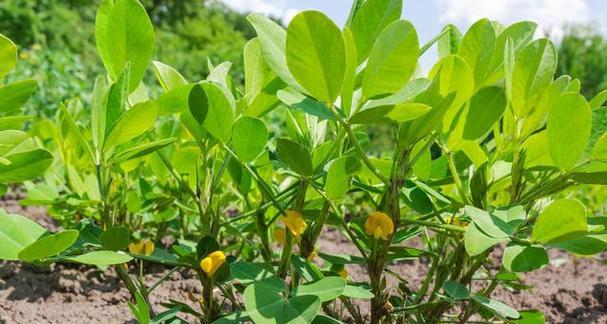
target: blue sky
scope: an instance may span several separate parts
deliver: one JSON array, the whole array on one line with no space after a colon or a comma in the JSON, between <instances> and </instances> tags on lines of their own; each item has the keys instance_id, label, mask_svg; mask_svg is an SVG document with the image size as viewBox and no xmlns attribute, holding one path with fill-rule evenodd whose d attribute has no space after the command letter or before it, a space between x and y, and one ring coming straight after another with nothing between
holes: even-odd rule
<instances>
[{"instance_id":1,"label":"blue sky","mask_svg":"<svg viewBox=\"0 0 607 324\"><path fill-rule=\"evenodd\" d=\"M523 20L532 20L538 23L541 29L553 37L557 43L563 32L563 26L570 24L590 23L603 33L607 35L607 0L403 0L403 18L409 20L415 25L422 44L437 35L445 24L452 23L464 31L476 20L487 17L508 24ZM315 9L323 12L333 19L338 25L342 26L347 18L351 4L351 0L222 0L227 5L241 12L254 11L282 18L285 23L301 10ZM436 55L431 52L421 63L426 69Z\"/></svg>"}]
</instances>

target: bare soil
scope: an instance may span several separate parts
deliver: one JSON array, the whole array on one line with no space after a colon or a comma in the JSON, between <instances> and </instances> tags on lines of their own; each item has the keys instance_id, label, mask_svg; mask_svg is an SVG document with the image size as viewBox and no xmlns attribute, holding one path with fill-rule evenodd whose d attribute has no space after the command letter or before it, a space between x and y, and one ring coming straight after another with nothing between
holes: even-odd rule
<instances>
[{"instance_id":1,"label":"bare soil","mask_svg":"<svg viewBox=\"0 0 607 324\"><path fill-rule=\"evenodd\" d=\"M19 323L59 323L63 324L80 323L92 324L97 323L136 323L127 306L128 294L112 270L102 271L98 269L66 264L56 265L46 268L41 268L14 262L0 262L0 324ZM497 290L492 297L519 309L541 309L549 323L607 323L607 266L596 259L577 259L557 251L552 251L551 256L552 263L544 269L528 274L524 283L535 288L520 292ZM186 301L188 293L200 294L200 284L189 272L178 272L152 293L151 301L157 312L165 310L160 304L172 298ZM336 230L326 230L321 239L320 246L321 251L357 255L355 248ZM40 208L23 208L14 200L0 201L0 206L11 212L27 215L49 229L54 230L59 226ZM414 286L419 285L426 271L426 265L423 261L403 262L390 268L400 274ZM156 266L147 268L146 282L153 282L169 270ZM351 279L357 281L364 281L366 277L364 268L356 266L347 266Z\"/></svg>"}]
</instances>

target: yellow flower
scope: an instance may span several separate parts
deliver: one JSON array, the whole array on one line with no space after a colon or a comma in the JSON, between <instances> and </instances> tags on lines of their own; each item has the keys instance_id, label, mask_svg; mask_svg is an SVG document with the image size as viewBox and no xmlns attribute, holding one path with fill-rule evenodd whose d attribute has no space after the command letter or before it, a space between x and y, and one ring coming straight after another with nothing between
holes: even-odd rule
<instances>
[{"instance_id":1,"label":"yellow flower","mask_svg":"<svg viewBox=\"0 0 607 324\"><path fill-rule=\"evenodd\" d=\"M465 228L466 227L468 226L468 222L465 221L454 217L450 216L446 218L445 221L447 224Z\"/></svg>"},{"instance_id":2,"label":"yellow flower","mask_svg":"<svg viewBox=\"0 0 607 324\"><path fill-rule=\"evenodd\" d=\"M226 257L222 251L216 251L211 253L200 262L200 266L207 276L212 277L215 273L225 262Z\"/></svg>"},{"instance_id":3,"label":"yellow flower","mask_svg":"<svg viewBox=\"0 0 607 324\"><path fill-rule=\"evenodd\" d=\"M345 267L344 268L337 272L337 274L341 277L345 279L347 279L349 274L348 273L348 272Z\"/></svg>"},{"instance_id":4,"label":"yellow flower","mask_svg":"<svg viewBox=\"0 0 607 324\"><path fill-rule=\"evenodd\" d=\"M308 261L313 261L318 255L316 251L317 250L313 250L308 257L307 256Z\"/></svg>"},{"instance_id":5,"label":"yellow flower","mask_svg":"<svg viewBox=\"0 0 607 324\"><path fill-rule=\"evenodd\" d=\"M145 240L144 243L143 254L147 256L150 256L154 251L155 247L154 243L150 240Z\"/></svg>"},{"instance_id":6,"label":"yellow flower","mask_svg":"<svg viewBox=\"0 0 607 324\"><path fill-rule=\"evenodd\" d=\"M283 217L282 220L290 231L293 236L298 237L306 231L307 225L304 220L302 216L299 212L290 209L287 213L287 217Z\"/></svg>"},{"instance_id":7,"label":"yellow flower","mask_svg":"<svg viewBox=\"0 0 607 324\"><path fill-rule=\"evenodd\" d=\"M375 239L379 239L388 240L394 231L394 225L390 216L385 213L381 212L373 212L367 219L364 225L367 234L374 237Z\"/></svg>"},{"instance_id":8,"label":"yellow flower","mask_svg":"<svg viewBox=\"0 0 607 324\"><path fill-rule=\"evenodd\" d=\"M142 240L144 241L139 241L131 243L128 245L128 249L131 254L135 254L148 256L152 254L154 250L155 247L153 242L149 240Z\"/></svg>"},{"instance_id":9,"label":"yellow flower","mask_svg":"<svg viewBox=\"0 0 607 324\"><path fill-rule=\"evenodd\" d=\"M286 233L284 229L280 228L279 228L274 231L274 235L273 235L276 242L281 245L285 245L286 239Z\"/></svg>"}]
</instances>

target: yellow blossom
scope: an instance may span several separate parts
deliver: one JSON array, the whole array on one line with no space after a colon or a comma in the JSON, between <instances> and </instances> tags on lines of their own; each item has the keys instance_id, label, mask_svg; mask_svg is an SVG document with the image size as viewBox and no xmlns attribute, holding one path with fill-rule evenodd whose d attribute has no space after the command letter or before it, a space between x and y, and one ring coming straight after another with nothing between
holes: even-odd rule
<instances>
[{"instance_id":1,"label":"yellow blossom","mask_svg":"<svg viewBox=\"0 0 607 324\"><path fill-rule=\"evenodd\" d=\"M465 228L466 227L468 226L468 222L465 221L455 217L450 216L446 218L445 221L447 224Z\"/></svg>"},{"instance_id":2,"label":"yellow blossom","mask_svg":"<svg viewBox=\"0 0 607 324\"><path fill-rule=\"evenodd\" d=\"M285 245L286 239L286 233L284 229L280 228L279 228L274 231L274 235L273 235L276 242L281 245Z\"/></svg>"},{"instance_id":3,"label":"yellow blossom","mask_svg":"<svg viewBox=\"0 0 607 324\"><path fill-rule=\"evenodd\" d=\"M307 225L304 220L302 216L299 212L293 210L289 210L285 213L287 213L287 217L283 217L282 220L285 224L293 236L298 237L306 231Z\"/></svg>"},{"instance_id":4,"label":"yellow blossom","mask_svg":"<svg viewBox=\"0 0 607 324\"><path fill-rule=\"evenodd\" d=\"M341 277L345 279L347 279L349 275L348 272L345 267L344 268L337 272L337 274Z\"/></svg>"},{"instance_id":5,"label":"yellow blossom","mask_svg":"<svg viewBox=\"0 0 607 324\"><path fill-rule=\"evenodd\" d=\"M131 243L128 245L128 249L131 254L135 254L148 256L152 254L154 250L154 244L152 241L148 240L142 240L144 241L139 241Z\"/></svg>"},{"instance_id":6,"label":"yellow blossom","mask_svg":"<svg viewBox=\"0 0 607 324\"><path fill-rule=\"evenodd\" d=\"M154 243L150 240L145 240L144 243L143 254L147 256L150 256L154 251L155 247Z\"/></svg>"},{"instance_id":7,"label":"yellow blossom","mask_svg":"<svg viewBox=\"0 0 607 324\"><path fill-rule=\"evenodd\" d=\"M390 216L385 213L381 212L373 212L367 219L364 225L367 234L374 237L375 239L379 239L388 240L394 231L394 225Z\"/></svg>"},{"instance_id":8,"label":"yellow blossom","mask_svg":"<svg viewBox=\"0 0 607 324\"><path fill-rule=\"evenodd\" d=\"M222 251L216 251L211 253L200 262L200 266L207 276L212 277L215 273L225 262L226 257Z\"/></svg>"},{"instance_id":9,"label":"yellow blossom","mask_svg":"<svg viewBox=\"0 0 607 324\"><path fill-rule=\"evenodd\" d=\"M317 250L313 250L308 257L307 256L308 261L313 261L318 255L316 251Z\"/></svg>"}]
</instances>

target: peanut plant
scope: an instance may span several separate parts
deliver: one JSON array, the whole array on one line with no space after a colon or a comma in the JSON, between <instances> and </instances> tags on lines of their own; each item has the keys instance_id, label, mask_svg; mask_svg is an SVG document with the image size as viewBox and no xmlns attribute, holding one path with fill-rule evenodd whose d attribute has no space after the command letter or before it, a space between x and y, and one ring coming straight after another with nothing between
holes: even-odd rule
<instances>
[{"instance_id":1,"label":"peanut plant","mask_svg":"<svg viewBox=\"0 0 607 324\"><path fill-rule=\"evenodd\" d=\"M258 34L243 49L245 76L244 88L232 82L230 62L207 62L210 72L204 80L188 81L176 69L153 59L155 30L138 0L103 0L98 11L95 30L98 51L108 75L98 76L89 102L67 101L52 119L33 121L28 133L7 128L0 150L0 183L24 182L29 195L23 204L44 205L66 230L52 234L22 216L0 214L1 233L19 244L0 247L0 258L44 265L56 262L74 262L114 269L132 296L129 306L140 323L185 322L186 316L202 323L448 323L544 323L543 315L537 310L517 310L491 297L495 288L521 289L521 274L539 270L549 264L549 249L563 250L578 256L596 256L607 249L607 217L594 215L575 195L607 183L606 91L589 101L580 94L580 82L568 76L555 77L557 53L550 39L535 37L536 23L525 21L506 26L487 19L478 20L464 34L451 24L427 44L421 44L414 26L401 18L401 0L355 0L345 26L339 27L319 11L302 11L285 27L257 13L247 18ZM150 294L176 271L188 270L201 281L202 295L175 296L160 313L149 301ZM349 241L355 253L344 255L323 251L322 236L331 228ZM423 262L428 268L421 285L398 273L412 260ZM27 96L0 102L0 125L27 119L21 116L4 117L15 110ZM10 69L15 45L1 37L0 77ZM167 266L167 273L150 286L143 280L146 262ZM372 131L379 129L389 135L391 148L374 155ZM423 72L418 59L436 46L440 57L428 73ZM366 280L348 275L353 268L363 268ZM36 166L15 158L16 152L42 165ZM31 181L52 163L41 181ZM157 84L144 76L151 71Z\"/></svg>"}]
</instances>

